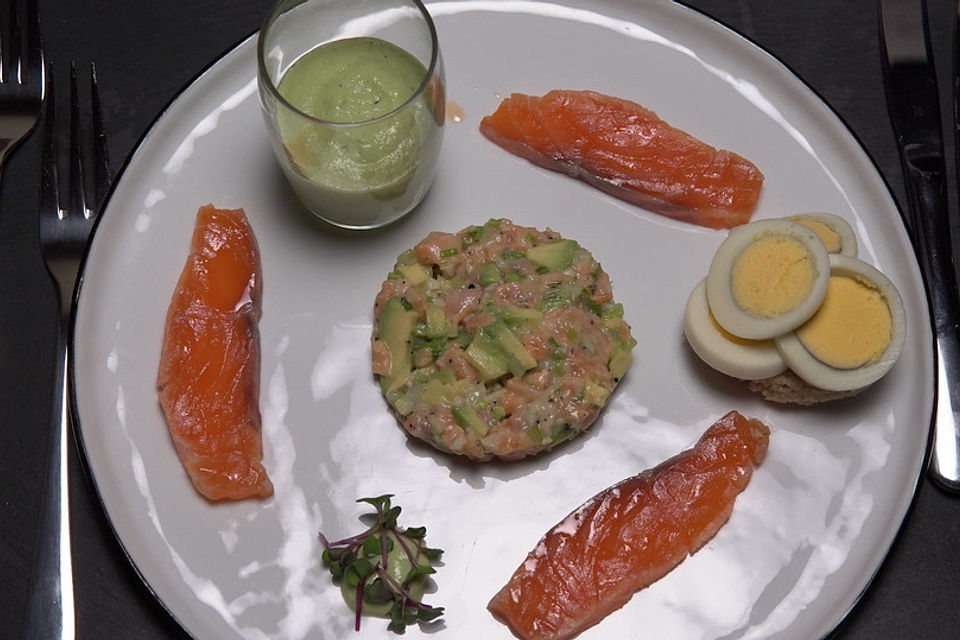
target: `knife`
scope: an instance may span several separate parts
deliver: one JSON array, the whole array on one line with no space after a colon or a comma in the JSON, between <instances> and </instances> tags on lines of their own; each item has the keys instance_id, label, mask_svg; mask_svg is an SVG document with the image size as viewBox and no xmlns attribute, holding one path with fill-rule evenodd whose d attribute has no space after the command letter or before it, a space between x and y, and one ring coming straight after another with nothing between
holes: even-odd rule
<instances>
[{"instance_id":1,"label":"knife","mask_svg":"<svg viewBox=\"0 0 960 640\"><path fill-rule=\"evenodd\" d=\"M925 0L880 0L880 27L884 80L889 111L898 143L908 199L908 213L906 220L926 285L936 344L937 363L935 408L932 418L932 442L929 472L933 481L948 492L960 493L960 296L953 259L939 97L927 26Z\"/></svg>"}]
</instances>

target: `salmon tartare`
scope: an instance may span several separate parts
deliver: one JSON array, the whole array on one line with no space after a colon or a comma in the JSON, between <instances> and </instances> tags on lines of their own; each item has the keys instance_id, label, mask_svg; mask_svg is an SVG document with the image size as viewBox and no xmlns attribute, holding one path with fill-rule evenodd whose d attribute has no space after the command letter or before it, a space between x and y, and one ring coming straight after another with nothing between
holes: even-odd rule
<instances>
[{"instance_id":1,"label":"salmon tartare","mask_svg":"<svg viewBox=\"0 0 960 640\"><path fill-rule=\"evenodd\" d=\"M441 450L478 460L522 458L551 448L586 430L595 420L627 370L635 343L620 304L614 301L611 279L587 249L553 231L520 226L506 219L493 219L482 225L468 227L456 233L432 232L412 249L401 254L375 300L372 345L373 371L388 402L409 434Z\"/></svg>"}]
</instances>

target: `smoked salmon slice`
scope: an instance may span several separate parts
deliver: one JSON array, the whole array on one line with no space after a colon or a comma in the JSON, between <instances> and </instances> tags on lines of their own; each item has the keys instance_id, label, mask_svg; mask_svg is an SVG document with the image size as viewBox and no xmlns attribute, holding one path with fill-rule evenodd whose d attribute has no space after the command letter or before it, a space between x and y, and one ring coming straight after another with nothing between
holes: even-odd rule
<instances>
[{"instance_id":1,"label":"smoked salmon slice","mask_svg":"<svg viewBox=\"0 0 960 640\"><path fill-rule=\"evenodd\" d=\"M764 177L755 165L734 152L717 149L666 123L653 112L634 102L590 91L554 90L541 97L515 93L503 100L494 113L481 119L480 130L486 137L506 150L539 166L577 178L616 197L669 217L712 228L730 228L748 222L758 200Z\"/></svg>"},{"instance_id":2,"label":"smoked salmon slice","mask_svg":"<svg viewBox=\"0 0 960 640\"><path fill-rule=\"evenodd\" d=\"M259 408L260 353L258 323L261 312L262 276L257 242L242 209L228 210L206 205L198 210L191 249L168 308L158 376L159 399L178 457L197 491L210 500L240 499L271 496L274 488L262 463L261 416Z\"/></svg>"},{"instance_id":3,"label":"smoked salmon slice","mask_svg":"<svg viewBox=\"0 0 960 640\"><path fill-rule=\"evenodd\" d=\"M623 481L594 496L548 532L487 606L489 610L522 640L561 640L573 637L624 605L637 591L658 580L711 539L730 516L736 496L748 485L754 467L764 460L770 430L759 420L747 418L734 410L709 427L696 445L655 467Z\"/></svg>"}]
</instances>

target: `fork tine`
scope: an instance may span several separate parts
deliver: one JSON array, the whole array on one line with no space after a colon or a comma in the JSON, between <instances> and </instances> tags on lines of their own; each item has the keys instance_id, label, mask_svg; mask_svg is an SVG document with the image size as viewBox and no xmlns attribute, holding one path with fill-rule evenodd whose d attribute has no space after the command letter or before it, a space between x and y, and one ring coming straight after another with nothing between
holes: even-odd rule
<instances>
[{"instance_id":1,"label":"fork tine","mask_svg":"<svg viewBox=\"0 0 960 640\"><path fill-rule=\"evenodd\" d=\"M75 63L71 62L70 71L70 136L69 165L70 169L69 182L69 196L68 207L70 212L80 212L88 218L85 191L86 174L81 137L80 104L76 67Z\"/></svg>"},{"instance_id":2,"label":"fork tine","mask_svg":"<svg viewBox=\"0 0 960 640\"><path fill-rule=\"evenodd\" d=\"M16 66L12 63L16 58L19 47L15 42L18 30L16 26L17 14L17 0L9 0L5 6L4 14L0 18L0 82L7 82L11 77L11 68Z\"/></svg>"},{"instance_id":3,"label":"fork tine","mask_svg":"<svg viewBox=\"0 0 960 640\"><path fill-rule=\"evenodd\" d=\"M26 45L23 44L23 36L21 36L20 71L21 82L25 84L39 81L42 82L43 57L39 15L37 0L26 0L26 21L25 30L21 24L21 34L25 33ZM12 4L18 0L12 0Z\"/></svg>"},{"instance_id":4,"label":"fork tine","mask_svg":"<svg viewBox=\"0 0 960 640\"><path fill-rule=\"evenodd\" d=\"M5 13L0 24L0 75L0 82L12 81L26 86L36 82L42 84L42 47L37 0L8 0L5 4Z\"/></svg>"},{"instance_id":5,"label":"fork tine","mask_svg":"<svg viewBox=\"0 0 960 640\"><path fill-rule=\"evenodd\" d=\"M40 206L41 220L49 219L53 216L59 218L61 214L59 206L59 186L56 135L57 118L56 109L54 71L51 65L46 65L47 89L47 98L44 108L44 131L42 145Z\"/></svg>"},{"instance_id":6,"label":"fork tine","mask_svg":"<svg viewBox=\"0 0 960 640\"><path fill-rule=\"evenodd\" d=\"M93 208L95 214L103 204L103 200L110 185L111 178L109 158L105 127L102 106L100 101L97 75L95 65L92 61L90 65L91 81L91 91L92 119L94 146L93 164L94 176L94 188L95 200Z\"/></svg>"},{"instance_id":7,"label":"fork tine","mask_svg":"<svg viewBox=\"0 0 960 640\"><path fill-rule=\"evenodd\" d=\"M42 148L40 207L42 213L60 218L82 214L88 219L96 216L110 186L111 175L104 115L101 101L95 63L90 62L90 112L88 120L83 115L78 66L72 62L70 66L69 113L57 112L55 71L52 64L44 62L47 81L47 99L44 105L44 120ZM65 147L57 142L58 119L69 116L69 146Z\"/></svg>"}]
</instances>

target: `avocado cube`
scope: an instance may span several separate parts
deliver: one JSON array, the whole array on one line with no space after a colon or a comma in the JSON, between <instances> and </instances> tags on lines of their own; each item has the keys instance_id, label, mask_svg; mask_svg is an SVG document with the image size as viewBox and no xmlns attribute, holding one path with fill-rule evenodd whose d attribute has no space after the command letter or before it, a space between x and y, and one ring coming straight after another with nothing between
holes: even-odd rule
<instances>
[{"instance_id":1,"label":"avocado cube","mask_svg":"<svg viewBox=\"0 0 960 640\"><path fill-rule=\"evenodd\" d=\"M430 271L424 266L418 263L405 265L397 265L396 270L412 285L417 286L426 282L431 276Z\"/></svg>"},{"instance_id":2,"label":"avocado cube","mask_svg":"<svg viewBox=\"0 0 960 640\"><path fill-rule=\"evenodd\" d=\"M471 343L464 352L465 357L477 370L482 381L486 382L500 377L509 371L509 361L507 356L493 337L481 327L476 333Z\"/></svg>"},{"instance_id":3,"label":"avocado cube","mask_svg":"<svg viewBox=\"0 0 960 640\"><path fill-rule=\"evenodd\" d=\"M579 245L575 240L565 239L553 243L534 246L527 251L527 257L533 264L543 267L552 271L561 271L568 268L572 265L574 251Z\"/></svg>"},{"instance_id":4,"label":"avocado cube","mask_svg":"<svg viewBox=\"0 0 960 640\"><path fill-rule=\"evenodd\" d=\"M537 327L541 323L544 313L539 309L519 307L512 305L507 305L494 310L495 315L504 320L509 327L513 329L525 332L529 331Z\"/></svg>"},{"instance_id":5,"label":"avocado cube","mask_svg":"<svg viewBox=\"0 0 960 640\"><path fill-rule=\"evenodd\" d=\"M451 408L452 414L455 420L460 426L481 436L486 435L489 429L488 425L481 418L474 408L468 405L456 405Z\"/></svg>"},{"instance_id":6,"label":"avocado cube","mask_svg":"<svg viewBox=\"0 0 960 640\"><path fill-rule=\"evenodd\" d=\"M515 376L520 377L526 371L537 366L537 362L516 336L501 319L486 327L486 331L496 340L501 348L508 355L510 372Z\"/></svg>"},{"instance_id":7,"label":"avocado cube","mask_svg":"<svg viewBox=\"0 0 960 640\"><path fill-rule=\"evenodd\" d=\"M447 395L447 385L443 384L439 379L432 378L425 384L420 396L420 402L427 406L441 405L448 400Z\"/></svg>"},{"instance_id":8,"label":"avocado cube","mask_svg":"<svg viewBox=\"0 0 960 640\"><path fill-rule=\"evenodd\" d=\"M378 338L384 342L390 354L391 360L390 372L381 380L381 384L386 391L391 391L401 387L412 372L412 355L411 348L413 333L417 323L417 315L414 311L405 309L399 298L391 298L385 304L381 315L378 333Z\"/></svg>"},{"instance_id":9,"label":"avocado cube","mask_svg":"<svg viewBox=\"0 0 960 640\"><path fill-rule=\"evenodd\" d=\"M447 336L447 320L443 308L438 305L427 305L426 312L426 317L425 336L429 338L440 338Z\"/></svg>"},{"instance_id":10,"label":"avocado cube","mask_svg":"<svg viewBox=\"0 0 960 640\"><path fill-rule=\"evenodd\" d=\"M433 374L433 378L443 384L449 384L455 382L456 378L454 372L450 369L444 368L438 370Z\"/></svg>"},{"instance_id":11,"label":"avocado cube","mask_svg":"<svg viewBox=\"0 0 960 640\"><path fill-rule=\"evenodd\" d=\"M609 396L609 392L607 389L600 385L588 380L585 386L585 397L588 402L598 407L604 407Z\"/></svg>"},{"instance_id":12,"label":"avocado cube","mask_svg":"<svg viewBox=\"0 0 960 640\"><path fill-rule=\"evenodd\" d=\"M608 364L611 375L618 380L624 376L632 360L631 351L618 346L612 350Z\"/></svg>"},{"instance_id":13,"label":"avocado cube","mask_svg":"<svg viewBox=\"0 0 960 640\"><path fill-rule=\"evenodd\" d=\"M480 285L485 287L497 283L501 282L501 274L497 265L492 263L487 263L482 268L479 275L479 281Z\"/></svg>"}]
</instances>

